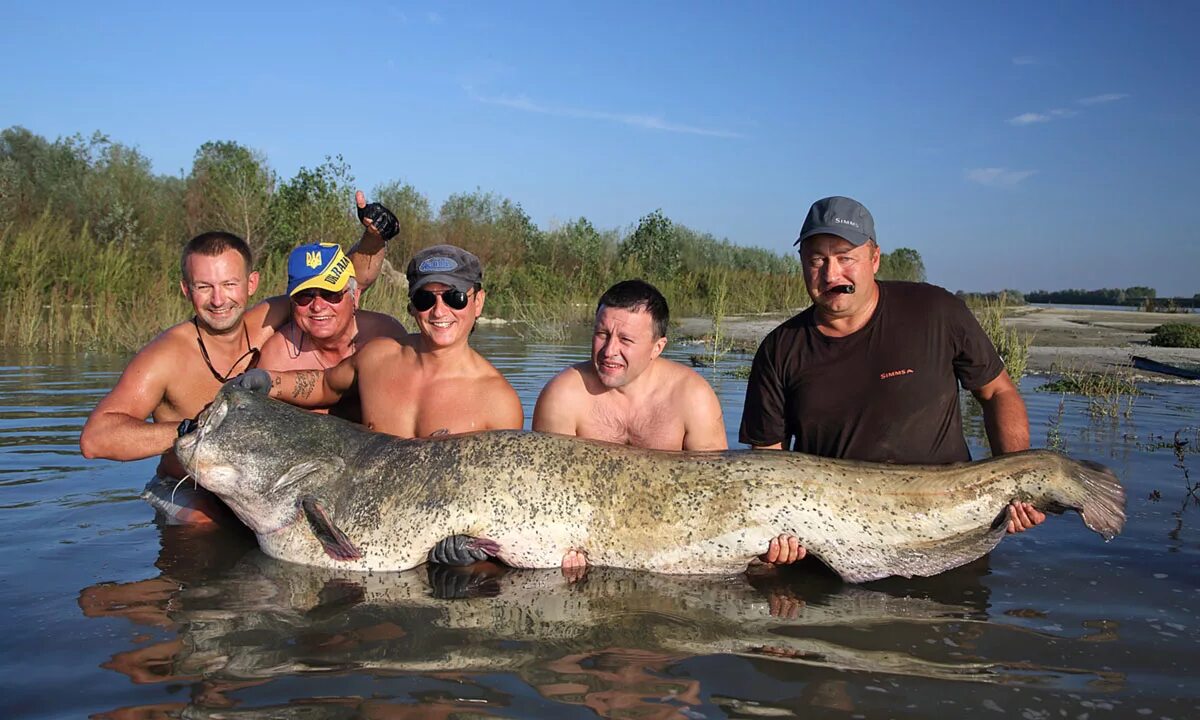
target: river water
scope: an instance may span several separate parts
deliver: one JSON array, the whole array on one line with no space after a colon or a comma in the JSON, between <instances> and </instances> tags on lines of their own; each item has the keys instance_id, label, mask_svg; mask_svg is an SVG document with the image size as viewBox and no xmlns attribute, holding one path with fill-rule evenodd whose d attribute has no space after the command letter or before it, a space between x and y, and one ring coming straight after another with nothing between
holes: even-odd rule
<instances>
[{"instance_id":1,"label":"river water","mask_svg":"<svg viewBox=\"0 0 1200 720\"><path fill-rule=\"evenodd\" d=\"M1024 380L1035 446L1050 446L1111 466L1127 485L1129 519L1123 534L1106 545L1071 513L1003 543L987 558L937 577L849 586L810 565L756 578L684 578L594 569L580 582L568 583L557 570L466 574L427 571L340 577L267 559L243 533L158 526L139 493L154 464L87 461L78 454L77 437L87 413L116 380L124 357L0 355L0 605L0 717L215 718L635 717L640 718L798 717L893 718L1200 718L1200 684L1193 680L1200 657L1200 508L1187 488L1200 480L1200 387L1147 386L1128 417L1094 419L1081 399L1037 392L1041 377ZM584 357L583 346L530 343L485 327L473 341L515 384L529 418L537 392L557 370ZM718 391L734 447L745 382L705 370ZM967 421L974 456L985 455L977 413ZM678 360L696 349L672 348Z\"/></svg>"}]
</instances>

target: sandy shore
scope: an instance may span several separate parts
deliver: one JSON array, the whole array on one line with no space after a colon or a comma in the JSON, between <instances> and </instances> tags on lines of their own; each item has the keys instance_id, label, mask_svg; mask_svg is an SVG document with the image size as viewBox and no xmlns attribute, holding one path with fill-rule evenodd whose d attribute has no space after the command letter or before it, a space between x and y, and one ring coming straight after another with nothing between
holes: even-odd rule
<instances>
[{"instance_id":1,"label":"sandy shore","mask_svg":"<svg viewBox=\"0 0 1200 720\"><path fill-rule=\"evenodd\" d=\"M1047 307L1022 307L1005 324L1032 336L1029 361L1029 373L1049 373L1055 365L1097 370L1129 365L1131 356L1138 355L1163 363L1193 367L1200 364L1200 349L1159 348L1148 345L1151 329L1163 323L1184 323L1200 325L1200 313L1172 314ZM787 316L736 316L725 319L722 332L738 341L756 344ZM685 318L679 321L679 337L697 337L712 332L711 320L704 318ZM1150 381L1200 383L1137 370L1135 376Z\"/></svg>"}]
</instances>

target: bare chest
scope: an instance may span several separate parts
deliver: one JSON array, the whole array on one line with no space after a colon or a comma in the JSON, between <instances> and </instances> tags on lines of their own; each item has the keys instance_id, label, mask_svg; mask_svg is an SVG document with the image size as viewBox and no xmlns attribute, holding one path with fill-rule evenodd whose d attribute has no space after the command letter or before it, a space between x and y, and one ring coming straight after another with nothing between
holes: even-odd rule
<instances>
[{"instance_id":1,"label":"bare chest","mask_svg":"<svg viewBox=\"0 0 1200 720\"><path fill-rule=\"evenodd\" d=\"M683 444L685 429L681 416L664 402L652 402L634 406L598 401L582 415L577 433L581 436L616 443L663 450L680 450Z\"/></svg>"},{"instance_id":2,"label":"bare chest","mask_svg":"<svg viewBox=\"0 0 1200 720\"><path fill-rule=\"evenodd\" d=\"M404 437L424 437L472 432L487 428L487 399L474 390L470 381L423 378L418 374L389 371L367 377L359 376L359 387L363 424L376 431Z\"/></svg>"}]
</instances>

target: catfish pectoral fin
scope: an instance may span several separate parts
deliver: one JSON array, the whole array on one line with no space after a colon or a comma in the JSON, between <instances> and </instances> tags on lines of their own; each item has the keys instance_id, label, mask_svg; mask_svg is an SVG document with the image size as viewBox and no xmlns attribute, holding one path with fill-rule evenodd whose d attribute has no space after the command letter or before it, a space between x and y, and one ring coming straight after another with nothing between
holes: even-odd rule
<instances>
[{"instance_id":1,"label":"catfish pectoral fin","mask_svg":"<svg viewBox=\"0 0 1200 720\"><path fill-rule=\"evenodd\" d=\"M311 497L307 497L301 500L301 506L313 532L321 543L327 555L337 560L348 561L362 559L362 554L350 540L329 518L324 509L316 499Z\"/></svg>"},{"instance_id":2,"label":"catfish pectoral fin","mask_svg":"<svg viewBox=\"0 0 1200 720\"><path fill-rule=\"evenodd\" d=\"M450 536L440 541L429 551L428 558L430 562L446 565L463 566L492 558L499 552L499 545L495 542L486 538L479 538L467 535L460 534Z\"/></svg>"}]
</instances>

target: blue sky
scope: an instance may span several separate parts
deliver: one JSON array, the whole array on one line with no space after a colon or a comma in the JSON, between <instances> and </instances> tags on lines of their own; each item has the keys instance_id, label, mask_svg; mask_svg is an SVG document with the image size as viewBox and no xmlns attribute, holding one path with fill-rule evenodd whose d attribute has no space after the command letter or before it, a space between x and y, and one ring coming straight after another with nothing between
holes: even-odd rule
<instances>
[{"instance_id":1,"label":"blue sky","mask_svg":"<svg viewBox=\"0 0 1200 720\"><path fill-rule=\"evenodd\" d=\"M882 248L913 247L923 254L931 281L955 290L1043 289L1153 286L1163 295L1200 293L1200 185L1193 176L1200 157L1200 3L1184 2L942 3L343 3L231 4L9 3L0 32L0 126L20 125L49 138L98 130L145 153L160 173L185 173L197 148L207 140L233 140L264 152L282 179L340 152L364 189L392 179L410 182L438 207L449 194L482 188L518 201L541 227L584 215L600 228L624 228L658 207L676 221L737 243L788 252L811 201L833 193L853 196L871 208Z\"/></svg>"}]
</instances>

